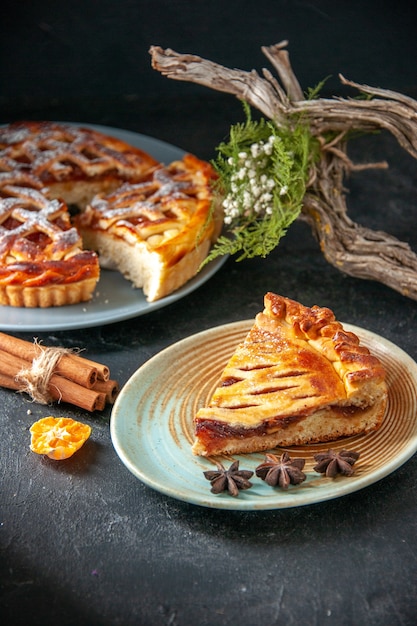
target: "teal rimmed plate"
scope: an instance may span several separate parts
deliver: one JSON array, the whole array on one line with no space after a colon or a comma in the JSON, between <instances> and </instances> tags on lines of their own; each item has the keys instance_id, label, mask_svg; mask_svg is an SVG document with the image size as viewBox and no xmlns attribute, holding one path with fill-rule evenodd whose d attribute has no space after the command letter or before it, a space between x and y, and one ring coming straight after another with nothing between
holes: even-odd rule
<instances>
[{"instance_id":1,"label":"teal rimmed plate","mask_svg":"<svg viewBox=\"0 0 417 626\"><path fill-rule=\"evenodd\" d=\"M168 496L197 505L219 509L242 510L256 510L277 509L301 506L337 498L364 488L387 476L409 459L417 451L417 364L401 349L389 341L367 330L346 324L345 328L357 334L386 367L389 396L387 412L381 428L375 433L347 438L328 444L318 444L286 449L292 457L305 457L306 481L285 491L270 487L254 475L252 481L253 487L234 498L226 493L215 495L210 492L210 483L204 478L203 471L216 468L210 460L194 456L191 451L194 414L209 398L227 361L254 321L246 320L213 328L188 337L161 351L138 369L124 386L113 408L110 427L113 445L118 455L128 470L148 486ZM338 451L344 448L360 452L353 477L339 476L335 479L329 479L313 471L314 454L326 451L330 447ZM232 457L240 461L240 469L254 470L265 456L261 453ZM226 460L224 465L229 466L231 460Z\"/></svg>"}]
</instances>

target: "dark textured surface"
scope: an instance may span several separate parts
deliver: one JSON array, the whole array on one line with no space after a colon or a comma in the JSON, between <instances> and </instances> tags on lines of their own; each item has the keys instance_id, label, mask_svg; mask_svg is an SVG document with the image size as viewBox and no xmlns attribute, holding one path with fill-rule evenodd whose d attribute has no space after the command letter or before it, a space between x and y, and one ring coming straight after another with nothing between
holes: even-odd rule
<instances>
[{"instance_id":1,"label":"dark textured surface","mask_svg":"<svg viewBox=\"0 0 417 626\"><path fill-rule=\"evenodd\" d=\"M110 410L94 416L65 405L46 409L10 391L0 390L0 459L2 475L0 502L0 618L1 624L107 626L307 624L406 626L416 623L417 599L415 544L417 539L417 460L415 456L392 475L362 491L337 500L296 509L250 513L209 510L166 498L145 486L129 473L115 454L109 435ZM1 121L26 117L94 122L146 133L210 158L231 123L241 118L241 107L233 98L162 78L148 69L147 47L153 43L198 53L230 66L261 67L260 46L287 38L305 87L338 70L352 79L416 94L414 23L409 2L358 3L302 2L211 3L123 2L22 3L10 3L2 21ZM329 305L340 319L383 335L417 359L416 334L417 304L380 284L349 278L327 264L305 224L296 222L277 250L267 259L236 263L230 259L205 286L169 307L135 319L94 329L35 334L46 344L85 348L87 357L106 363L122 385L144 361L175 341L211 326L255 316L265 292L270 289L308 304ZM401 151L389 136L358 139L351 151L359 161L388 159L390 170L357 173L348 181L350 214L358 221L408 241L416 251L416 162ZM72 459L59 463L40 458L29 451L29 426L47 414L72 416L92 425L92 438ZM246 6L236 27L230 18L237 4ZM5 55L5 45L12 46L13 55ZM32 333L18 335L31 341Z\"/></svg>"}]
</instances>

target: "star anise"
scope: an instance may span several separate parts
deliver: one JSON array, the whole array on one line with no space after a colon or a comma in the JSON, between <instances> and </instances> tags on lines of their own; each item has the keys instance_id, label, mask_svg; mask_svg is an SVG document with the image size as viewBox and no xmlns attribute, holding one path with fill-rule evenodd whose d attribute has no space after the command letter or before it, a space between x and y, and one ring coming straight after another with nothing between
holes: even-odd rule
<instances>
[{"instance_id":1,"label":"star anise","mask_svg":"<svg viewBox=\"0 0 417 626\"><path fill-rule=\"evenodd\" d=\"M248 480L253 476L253 471L247 470L239 470L239 461L234 461L227 470L221 463L216 461L217 470L209 470L203 472L206 479L211 482L211 493L218 494L224 491L228 491L230 495L235 497L239 495L239 490L245 490L250 488L253 484Z\"/></svg>"},{"instance_id":2,"label":"star anise","mask_svg":"<svg viewBox=\"0 0 417 626\"><path fill-rule=\"evenodd\" d=\"M278 486L284 490L288 489L290 484L296 485L301 483L306 479L306 475L302 471L305 463L304 459L298 458L292 460L286 451L279 457L270 453L265 454L265 461L256 468L256 475L266 482L270 486Z\"/></svg>"},{"instance_id":3,"label":"star anise","mask_svg":"<svg viewBox=\"0 0 417 626\"><path fill-rule=\"evenodd\" d=\"M343 448L340 452L336 452L332 449L328 449L327 453L321 453L314 455L314 458L317 463L313 468L316 472L324 474L327 477L334 478L338 473L346 476L351 476L354 472L352 467L359 457L359 453L354 451L349 451Z\"/></svg>"}]
</instances>

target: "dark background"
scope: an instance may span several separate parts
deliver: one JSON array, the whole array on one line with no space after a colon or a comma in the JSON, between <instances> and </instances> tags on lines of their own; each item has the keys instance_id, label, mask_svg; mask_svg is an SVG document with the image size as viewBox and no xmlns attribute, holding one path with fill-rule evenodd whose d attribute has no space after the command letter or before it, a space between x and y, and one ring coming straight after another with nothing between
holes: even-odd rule
<instances>
[{"instance_id":1,"label":"dark background","mask_svg":"<svg viewBox=\"0 0 417 626\"><path fill-rule=\"evenodd\" d=\"M129 473L115 453L109 434L110 410L94 416L61 405L48 408L32 405L33 417L26 415L27 404L15 393L0 388L0 624L7 626L250 626L414 626L417 612L417 571L415 553L417 541L417 456L375 485L333 501L286 510L240 513L206 509L166 497L148 487ZM403 0L338 1L238 0L193 1L159 0L67 1L3 0L0 9L0 123L23 119L45 119L103 124L151 135L210 159L232 123L243 119L241 104L232 97L192 84L170 80L151 69L148 51L151 44L197 54L226 66L249 70L269 66L260 49L288 38L292 66L304 90L328 77L322 95L350 95L339 86L338 73L356 82L396 90L417 98L417 3ZM296 222L271 257L237 264L231 258L205 286L175 303L152 314L99 328L40 333L45 344L85 348L87 357L107 364L121 385L150 357L182 338L220 324L251 318L260 310L264 293L271 289L307 304L329 305L340 319L383 335L417 360L417 303L379 283L348 277L328 265L304 222ZM417 178L415 162L388 134L362 138L351 147L358 161L388 160L390 169L359 172L349 180L348 202L356 221L390 232L417 249ZM36 457L28 449L28 425L49 413L87 421L94 428L90 443L66 463L58 465Z\"/></svg>"},{"instance_id":2,"label":"dark background","mask_svg":"<svg viewBox=\"0 0 417 626\"><path fill-rule=\"evenodd\" d=\"M323 95L344 94L338 79L339 73L356 82L397 90L412 95L417 91L416 3L403 0L334 1L330 0L258 0L254 1L222 0L203 1L165 0L74 0L70 1L6 0L2 3L0 26L0 121L7 122L15 119L45 117L54 119L119 125L121 118L128 129L151 134L197 152L205 136L205 118L210 118L213 149L224 136L232 122L241 117L240 104L227 95L215 93L201 86L167 79L151 69L148 51L152 44L172 48L177 51L194 53L227 66L248 70L269 66L260 48L287 39L293 67L303 89L311 88L327 77ZM191 124L193 137L189 145L183 145ZM200 111L198 125L193 114L197 106Z\"/></svg>"}]
</instances>

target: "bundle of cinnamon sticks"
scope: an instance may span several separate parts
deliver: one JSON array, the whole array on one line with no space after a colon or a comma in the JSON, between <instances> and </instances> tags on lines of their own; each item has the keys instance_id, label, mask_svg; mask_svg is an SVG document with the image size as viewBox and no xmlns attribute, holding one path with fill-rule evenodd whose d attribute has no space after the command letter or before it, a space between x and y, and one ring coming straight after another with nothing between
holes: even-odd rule
<instances>
[{"instance_id":1,"label":"bundle of cinnamon sticks","mask_svg":"<svg viewBox=\"0 0 417 626\"><path fill-rule=\"evenodd\" d=\"M119 390L118 382L110 379L109 367L82 357L78 354L65 350L60 355L46 381L47 392L50 400L69 403L88 411L99 411L104 409L106 403L114 403ZM54 348L45 348L37 342L32 343L0 332L0 386L19 391L28 391L21 377L21 373L30 370L35 360L45 355L44 350L54 350Z\"/></svg>"}]
</instances>

